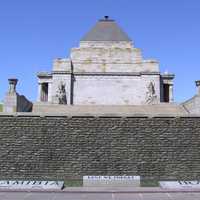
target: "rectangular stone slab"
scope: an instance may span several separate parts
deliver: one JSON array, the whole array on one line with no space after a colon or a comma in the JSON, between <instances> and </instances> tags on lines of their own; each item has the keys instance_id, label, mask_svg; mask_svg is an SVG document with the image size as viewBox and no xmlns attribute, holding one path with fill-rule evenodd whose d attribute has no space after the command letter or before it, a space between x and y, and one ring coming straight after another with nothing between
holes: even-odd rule
<instances>
[{"instance_id":1,"label":"rectangular stone slab","mask_svg":"<svg viewBox=\"0 0 200 200\"><path fill-rule=\"evenodd\" d=\"M161 188L170 189L180 189L189 188L200 189L200 181L160 181L159 184Z\"/></svg>"},{"instance_id":2,"label":"rectangular stone slab","mask_svg":"<svg viewBox=\"0 0 200 200\"><path fill-rule=\"evenodd\" d=\"M64 185L64 181L21 181L15 180L11 181L7 180L0 180L0 189L9 189L13 190L24 189L29 189L50 190L60 190L62 189Z\"/></svg>"},{"instance_id":3,"label":"rectangular stone slab","mask_svg":"<svg viewBox=\"0 0 200 200\"><path fill-rule=\"evenodd\" d=\"M83 176L83 186L88 187L99 187L104 186L102 187L108 186L113 187L117 186L124 187L122 186L135 187L139 187L140 185L140 176Z\"/></svg>"}]
</instances>

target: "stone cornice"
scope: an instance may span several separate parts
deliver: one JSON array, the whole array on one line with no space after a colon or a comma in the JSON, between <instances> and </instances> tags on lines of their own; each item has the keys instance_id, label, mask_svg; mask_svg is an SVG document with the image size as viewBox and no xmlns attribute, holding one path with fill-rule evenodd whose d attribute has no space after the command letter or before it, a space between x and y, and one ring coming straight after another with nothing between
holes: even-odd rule
<instances>
[{"instance_id":1,"label":"stone cornice","mask_svg":"<svg viewBox=\"0 0 200 200\"><path fill-rule=\"evenodd\" d=\"M97 75L101 76L99 75L108 76L134 76L149 75L160 75L160 73L158 72L75 72L72 74L77 75L82 76L80 75L87 76L93 76L91 75L99 76Z\"/></svg>"},{"instance_id":2,"label":"stone cornice","mask_svg":"<svg viewBox=\"0 0 200 200\"><path fill-rule=\"evenodd\" d=\"M46 72L38 72L37 75L38 78L51 78L52 77L52 73Z\"/></svg>"}]
</instances>

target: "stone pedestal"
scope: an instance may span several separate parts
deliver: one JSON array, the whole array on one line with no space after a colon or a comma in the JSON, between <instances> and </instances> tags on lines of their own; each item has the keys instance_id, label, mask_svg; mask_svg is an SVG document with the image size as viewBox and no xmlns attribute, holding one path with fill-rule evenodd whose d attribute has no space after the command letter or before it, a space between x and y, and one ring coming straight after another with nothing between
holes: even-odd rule
<instances>
[{"instance_id":1,"label":"stone pedestal","mask_svg":"<svg viewBox=\"0 0 200 200\"><path fill-rule=\"evenodd\" d=\"M6 112L16 112L17 110L17 98L16 87L18 80L19 79L11 78L9 79L8 80L9 84L9 88L8 92L7 92L4 100L4 104L3 111Z\"/></svg>"},{"instance_id":2,"label":"stone pedestal","mask_svg":"<svg viewBox=\"0 0 200 200\"><path fill-rule=\"evenodd\" d=\"M12 79L8 79L9 83L9 89L5 96L3 110L5 112L30 112L32 109L32 103L26 99L26 97L22 95L19 95L16 91L16 87L18 80L13 78Z\"/></svg>"}]
</instances>

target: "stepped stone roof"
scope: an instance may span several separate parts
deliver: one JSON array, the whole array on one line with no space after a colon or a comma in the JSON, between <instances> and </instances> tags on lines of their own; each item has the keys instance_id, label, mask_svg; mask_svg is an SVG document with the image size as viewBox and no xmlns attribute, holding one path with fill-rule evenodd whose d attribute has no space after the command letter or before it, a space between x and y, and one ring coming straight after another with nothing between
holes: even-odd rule
<instances>
[{"instance_id":1,"label":"stepped stone roof","mask_svg":"<svg viewBox=\"0 0 200 200\"><path fill-rule=\"evenodd\" d=\"M80 40L83 41L128 41L128 42L132 40L128 37L128 36L118 25L115 21L108 18L108 16L105 16L105 18L98 21L94 27Z\"/></svg>"}]
</instances>

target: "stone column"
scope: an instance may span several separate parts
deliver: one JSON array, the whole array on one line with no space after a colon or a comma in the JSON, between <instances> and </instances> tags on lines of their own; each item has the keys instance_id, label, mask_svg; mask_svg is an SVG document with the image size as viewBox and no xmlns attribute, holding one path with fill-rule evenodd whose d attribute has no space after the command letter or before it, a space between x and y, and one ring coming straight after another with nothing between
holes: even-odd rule
<instances>
[{"instance_id":1,"label":"stone column","mask_svg":"<svg viewBox=\"0 0 200 200\"><path fill-rule=\"evenodd\" d=\"M174 101L173 88L173 84L169 84L169 101L170 103Z\"/></svg>"},{"instance_id":2,"label":"stone column","mask_svg":"<svg viewBox=\"0 0 200 200\"><path fill-rule=\"evenodd\" d=\"M9 83L9 92L8 90L9 94L13 94L16 93L16 87L18 80L19 79L10 78L12 79L8 79Z\"/></svg>"},{"instance_id":3,"label":"stone column","mask_svg":"<svg viewBox=\"0 0 200 200\"><path fill-rule=\"evenodd\" d=\"M40 102L41 102L41 96L42 88L42 84L40 83L38 83L38 96L37 101Z\"/></svg>"},{"instance_id":4,"label":"stone column","mask_svg":"<svg viewBox=\"0 0 200 200\"><path fill-rule=\"evenodd\" d=\"M200 80L198 80L194 83L196 83L197 91L197 95L200 95Z\"/></svg>"},{"instance_id":5,"label":"stone column","mask_svg":"<svg viewBox=\"0 0 200 200\"><path fill-rule=\"evenodd\" d=\"M52 83L50 81L48 84L48 102L52 102Z\"/></svg>"},{"instance_id":6,"label":"stone column","mask_svg":"<svg viewBox=\"0 0 200 200\"><path fill-rule=\"evenodd\" d=\"M18 80L13 78L9 79L8 78L9 85L9 89L5 96L3 110L5 112L17 112L17 100L18 95L16 91L16 87Z\"/></svg>"}]
</instances>

